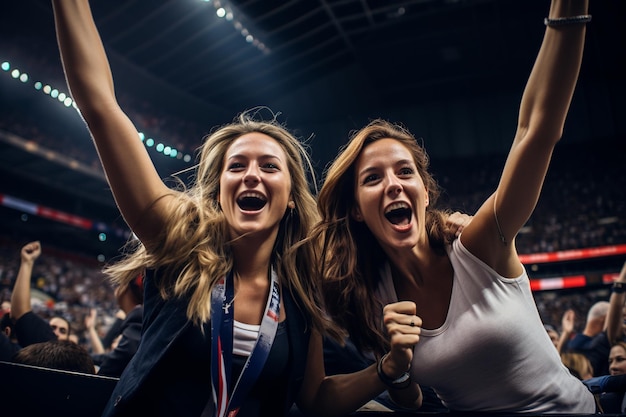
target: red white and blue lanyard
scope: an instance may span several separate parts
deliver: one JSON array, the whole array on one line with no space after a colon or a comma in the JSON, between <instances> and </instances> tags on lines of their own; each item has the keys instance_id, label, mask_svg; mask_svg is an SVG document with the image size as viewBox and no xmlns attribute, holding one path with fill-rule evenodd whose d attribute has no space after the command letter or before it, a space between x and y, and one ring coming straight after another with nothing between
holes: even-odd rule
<instances>
[{"instance_id":1,"label":"red white and blue lanyard","mask_svg":"<svg viewBox=\"0 0 626 417\"><path fill-rule=\"evenodd\" d=\"M265 364L275 337L279 319L280 307L280 296L278 280L275 272L272 267L271 274L270 290L257 341L241 372L239 377L232 390L228 389L231 379L233 340L234 309L229 308L234 296L234 284L232 270L226 279L222 278L214 288L211 299L211 341L212 347L211 362L212 391L215 417L232 417L236 416L243 401L258 378Z\"/></svg>"}]
</instances>

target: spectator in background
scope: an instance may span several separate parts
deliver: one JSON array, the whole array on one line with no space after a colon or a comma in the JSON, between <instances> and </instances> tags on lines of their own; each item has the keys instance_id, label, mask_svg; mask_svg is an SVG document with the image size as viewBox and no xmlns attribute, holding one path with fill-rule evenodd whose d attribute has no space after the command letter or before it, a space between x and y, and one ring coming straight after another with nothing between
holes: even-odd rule
<instances>
[{"instance_id":1,"label":"spectator in background","mask_svg":"<svg viewBox=\"0 0 626 417\"><path fill-rule=\"evenodd\" d=\"M2 312L2 314L4 314L10 311L10 301L4 300L0 305L0 309Z\"/></svg>"},{"instance_id":2,"label":"spectator in background","mask_svg":"<svg viewBox=\"0 0 626 417\"><path fill-rule=\"evenodd\" d=\"M87 339L92 356L97 355L101 355L111 350L112 348L112 342L105 347L98 330L98 325L97 308L91 308L89 314L86 315L84 319L84 325ZM115 329L119 332L121 326ZM96 366L98 366L99 362L95 360ZM114 339L120 335L118 333Z\"/></svg>"},{"instance_id":3,"label":"spectator in background","mask_svg":"<svg viewBox=\"0 0 626 417\"><path fill-rule=\"evenodd\" d=\"M608 356L610 348L610 344L605 330L607 322L606 320L609 306L609 302L605 301L598 301L592 305L588 311L584 329L581 333L574 334L574 328L575 316L573 311L566 312L563 318L563 331L562 340L570 339L563 346L562 352L576 352L584 354L590 361L594 372L594 376L599 376L608 374Z\"/></svg>"},{"instance_id":4,"label":"spectator in background","mask_svg":"<svg viewBox=\"0 0 626 417\"><path fill-rule=\"evenodd\" d=\"M56 336L60 340L70 340L71 333L70 331L71 327L69 321L62 317L56 316L49 319L49 324Z\"/></svg>"},{"instance_id":5,"label":"spectator in background","mask_svg":"<svg viewBox=\"0 0 626 417\"><path fill-rule=\"evenodd\" d=\"M555 329L552 325L544 324L544 327L552 342L557 349L559 344L560 336L559 332Z\"/></svg>"},{"instance_id":6,"label":"spectator in background","mask_svg":"<svg viewBox=\"0 0 626 417\"><path fill-rule=\"evenodd\" d=\"M0 332L4 333L9 339L17 343L17 339L15 335L14 324L9 312L7 312L0 317Z\"/></svg>"},{"instance_id":7,"label":"spectator in background","mask_svg":"<svg viewBox=\"0 0 626 417\"><path fill-rule=\"evenodd\" d=\"M102 348L98 353L103 353L110 350L115 348L115 346L119 340L120 336L122 332L122 327L126 318L126 314L121 308L118 308L113 317L114 319L113 323L109 327L105 335L101 338ZM113 290L113 291L115 295L115 290Z\"/></svg>"},{"instance_id":8,"label":"spectator in background","mask_svg":"<svg viewBox=\"0 0 626 417\"><path fill-rule=\"evenodd\" d=\"M9 361L13 356L20 348L13 328L13 323L9 313L7 311L0 319L0 361Z\"/></svg>"},{"instance_id":9,"label":"spectator in background","mask_svg":"<svg viewBox=\"0 0 626 417\"><path fill-rule=\"evenodd\" d=\"M47 322L41 317L32 311L31 302L31 278L34 264L41 254L41 245L39 241L33 241L23 246L20 253L21 259L20 265L17 277L11 297L11 316L14 322L15 333L20 346L25 347L31 344L51 340L69 340L70 332L70 325L69 321L62 317L57 316L53 317Z\"/></svg>"},{"instance_id":10,"label":"spectator in background","mask_svg":"<svg viewBox=\"0 0 626 417\"><path fill-rule=\"evenodd\" d=\"M569 352L565 352L560 354L563 363L574 376L581 380L585 380L589 379L593 377L593 370L590 362L588 358L584 355L580 353Z\"/></svg>"},{"instance_id":11,"label":"spectator in background","mask_svg":"<svg viewBox=\"0 0 626 417\"><path fill-rule=\"evenodd\" d=\"M599 376L583 381L586 386L598 397L601 412L607 414L622 414L626 412L626 342L622 341L618 341L611 347L609 355L609 375Z\"/></svg>"},{"instance_id":12,"label":"spectator in background","mask_svg":"<svg viewBox=\"0 0 626 417\"><path fill-rule=\"evenodd\" d=\"M561 333L557 332L552 325L544 325L544 326L557 350L559 353L563 353L567 344L570 340L574 330L574 324L576 317L575 311L572 309L567 309L563 315L561 321Z\"/></svg>"},{"instance_id":13,"label":"spectator in background","mask_svg":"<svg viewBox=\"0 0 626 417\"><path fill-rule=\"evenodd\" d=\"M120 377L126 366L137 351L141 338L143 307L143 276L138 274L137 278L124 285L118 287L115 291L119 306L125 317L121 324L116 342L111 350L106 352L95 328L96 318L94 309L86 319L85 324L92 344L95 348L92 357L98 369L98 375Z\"/></svg>"},{"instance_id":14,"label":"spectator in background","mask_svg":"<svg viewBox=\"0 0 626 417\"><path fill-rule=\"evenodd\" d=\"M28 365L88 374L95 374L95 365L89 353L82 347L68 340L50 340L50 341L35 343L27 346L19 350L13 358L13 362Z\"/></svg>"},{"instance_id":15,"label":"spectator in background","mask_svg":"<svg viewBox=\"0 0 626 417\"><path fill-rule=\"evenodd\" d=\"M626 261L623 265L618 277L613 284L611 294L609 301L609 307L607 315L607 323L606 327L607 337L610 343L614 344L619 341L623 341L625 336L626 314L625 306L626 298Z\"/></svg>"},{"instance_id":16,"label":"spectator in background","mask_svg":"<svg viewBox=\"0 0 626 417\"><path fill-rule=\"evenodd\" d=\"M626 374L626 342L622 341L617 341L611 348L609 356L609 371L610 375L621 375Z\"/></svg>"}]
</instances>

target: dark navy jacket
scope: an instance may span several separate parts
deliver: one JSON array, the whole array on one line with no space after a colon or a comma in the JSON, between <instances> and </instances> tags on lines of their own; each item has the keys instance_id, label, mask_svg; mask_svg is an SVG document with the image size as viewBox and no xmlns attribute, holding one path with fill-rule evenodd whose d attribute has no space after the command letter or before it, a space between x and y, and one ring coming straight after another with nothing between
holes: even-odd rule
<instances>
[{"instance_id":1,"label":"dark navy jacket","mask_svg":"<svg viewBox=\"0 0 626 417\"><path fill-rule=\"evenodd\" d=\"M174 343L192 323L187 319L186 310L188 300L184 298L170 298L165 302L154 284L155 274L152 270L147 272L144 282L144 293L143 332L140 346L121 376L103 413L103 417L120 416L136 416L142 407L137 398L149 398L150 394L142 391L149 381L152 386L156 383L165 386L175 384L173 380L165 377L161 380L149 379L154 369L158 366ZM302 384L307 357L310 332L310 321L299 309L288 291L284 287L281 293L286 312L290 359L293 365L289 371L288 391L283 405L284 415L288 413Z\"/></svg>"},{"instance_id":2,"label":"dark navy jacket","mask_svg":"<svg viewBox=\"0 0 626 417\"><path fill-rule=\"evenodd\" d=\"M99 366L98 375L114 377L119 377L137 350L140 343L141 336L143 309L143 305L138 305L128 313L127 317L122 321L120 329L121 338L116 348L109 352L101 354L91 354L95 364Z\"/></svg>"}]
</instances>

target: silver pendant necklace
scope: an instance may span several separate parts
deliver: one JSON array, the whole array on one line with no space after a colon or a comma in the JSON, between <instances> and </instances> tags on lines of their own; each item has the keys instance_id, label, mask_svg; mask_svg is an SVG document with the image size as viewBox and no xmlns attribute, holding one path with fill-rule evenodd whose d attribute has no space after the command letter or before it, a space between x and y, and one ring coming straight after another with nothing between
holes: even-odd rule
<instances>
[{"instance_id":1,"label":"silver pendant necklace","mask_svg":"<svg viewBox=\"0 0 626 417\"><path fill-rule=\"evenodd\" d=\"M233 304L237 296L236 287L235 289L235 293L232 299L228 302L224 301L223 306L224 312L225 314L229 314L229 310L230 308ZM233 280L235 277L239 278L239 274L237 271L234 275L233 273ZM236 282L233 283L236 284ZM234 285L233 285L234 287L236 286Z\"/></svg>"},{"instance_id":2,"label":"silver pendant necklace","mask_svg":"<svg viewBox=\"0 0 626 417\"><path fill-rule=\"evenodd\" d=\"M223 309L224 309L224 313L227 314L229 313L229 308L231 307L235 300L236 296L236 293L235 295L231 301L229 302L224 302Z\"/></svg>"}]
</instances>

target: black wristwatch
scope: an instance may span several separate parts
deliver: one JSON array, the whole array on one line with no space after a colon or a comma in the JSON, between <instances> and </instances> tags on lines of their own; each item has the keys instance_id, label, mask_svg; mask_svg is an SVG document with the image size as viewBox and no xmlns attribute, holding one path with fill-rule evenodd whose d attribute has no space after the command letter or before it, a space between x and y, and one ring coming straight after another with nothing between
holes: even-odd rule
<instances>
[{"instance_id":1,"label":"black wristwatch","mask_svg":"<svg viewBox=\"0 0 626 417\"><path fill-rule=\"evenodd\" d=\"M620 294L625 292L626 290L626 283L622 282L614 282L612 288L612 292Z\"/></svg>"},{"instance_id":2,"label":"black wristwatch","mask_svg":"<svg viewBox=\"0 0 626 417\"><path fill-rule=\"evenodd\" d=\"M403 389L408 387L412 382L410 374L407 372L403 373L399 378L393 379L387 376L384 372L382 368L382 363L385 358L388 354L384 354L378 362L377 367L377 372L380 379L387 387L395 389Z\"/></svg>"}]
</instances>

